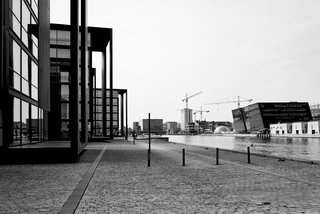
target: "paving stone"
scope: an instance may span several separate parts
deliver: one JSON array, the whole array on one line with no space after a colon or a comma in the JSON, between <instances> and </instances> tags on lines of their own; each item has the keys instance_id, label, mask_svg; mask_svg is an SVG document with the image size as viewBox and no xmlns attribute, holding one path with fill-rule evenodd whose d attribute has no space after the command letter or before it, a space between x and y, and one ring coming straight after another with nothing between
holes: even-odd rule
<instances>
[{"instance_id":1,"label":"paving stone","mask_svg":"<svg viewBox=\"0 0 320 214\"><path fill-rule=\"evenodd\" d=\"M246 163L246 154L235 153L226 151L220 151L220 164L215 166L215 149L192 146L160 141L152 142L151 167L147 167L147 154L148 144L138 140L134 146L131 142L116 140L107 144L107 148L75 212L80 213L291 213L320 213L320 188L311 183L320 183L320 165L289 161L278 161L277 159L251 155L251 164ZM77 162L73 164L39 165L0 165L0 213L58 213L66 202L100 152L106 144L100 143L90 143ZM186 148L186 166L182 166L182 148Z\"/></svg>"}]
</instances>

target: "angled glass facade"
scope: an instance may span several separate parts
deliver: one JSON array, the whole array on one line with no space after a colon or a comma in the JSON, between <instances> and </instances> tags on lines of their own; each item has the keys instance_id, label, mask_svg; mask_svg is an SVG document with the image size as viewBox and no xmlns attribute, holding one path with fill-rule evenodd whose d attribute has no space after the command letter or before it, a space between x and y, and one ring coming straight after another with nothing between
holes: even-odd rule
<instances>
[{"instance_id":1,"label":"angled glass facade","mask_svg":"<svg viewBox=\"0 0 320 214\"><path fill-rule=\"evenodd\" d=\"M232 111L234 122L234 127L236 131L240 133L244 132L248 132L257 131L264 128L269 128L270 124L283 123L287 123L307 121L311 121L312 119L311 110L310 112L309 104L304 102L289 102L287 103L259 103L253 104L243 108L239 108Z\"/></svg>"}]
</instances>

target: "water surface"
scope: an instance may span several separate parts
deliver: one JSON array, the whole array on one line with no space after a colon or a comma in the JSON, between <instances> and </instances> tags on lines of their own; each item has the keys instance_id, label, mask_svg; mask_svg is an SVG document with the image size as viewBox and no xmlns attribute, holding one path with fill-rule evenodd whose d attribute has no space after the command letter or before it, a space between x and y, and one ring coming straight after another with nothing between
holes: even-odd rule
<instances>
[{"instance_id":1,"label":"water surface","mask_svg":"<svg viewBox=\"0 0 320 214\"><path fill-rule=\"evenodd\" d=\"M254 153L259 153L278 156L284 157L288 157L320 161L320 138L298 138L282 137L260 138L253 137L215 136L202 136L198 135L194 136L184 135L169 135L169 141L179 143L209 147L218 148L228 149L240 151L247 151L247 147L250 146L250 151Z\"/></svg>"}]
</instances>

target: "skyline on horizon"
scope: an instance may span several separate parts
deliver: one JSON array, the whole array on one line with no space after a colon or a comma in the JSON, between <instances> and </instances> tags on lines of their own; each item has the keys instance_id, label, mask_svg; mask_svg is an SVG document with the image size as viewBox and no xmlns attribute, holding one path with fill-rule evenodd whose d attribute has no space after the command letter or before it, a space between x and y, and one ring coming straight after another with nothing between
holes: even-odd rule
<instances>
[{"instance_id":1,"label":"skyline on horizon","mask_svg":"<svg viewBox=\"0 0 320 214\"><path fill-rule=\"evenodd\" d=\"M239 96L254 100L250 103L244 101L240 106L244 106L258 102L307 102L311 104L320 103L316 93L320 89L317 79L320 66L320 13L320 2L315 0L306 1L300 0L262 0L258 1L246 0L240 2L234 0L196 1L192 0L156 1L141 0L133 2L125 0L119 1L102 1L96 0L88 2L88 26L113 28L114 40L114 88L123 88L128 89L129 124L147 117L150 112L152 118L160 118L166 121L180 121L180 112L176 110L186 107L183 100L187 94L191 95L203 90L203 93L189 100L189 108L209 110L203 117L208 121L233 121L231 110L237 108L237 103L231 103L220 105L203 105L232 97ZM68 5L61 7L66 1L59 0L51 1L51 23L68 24Z\"/></svg>"}]
</instances>

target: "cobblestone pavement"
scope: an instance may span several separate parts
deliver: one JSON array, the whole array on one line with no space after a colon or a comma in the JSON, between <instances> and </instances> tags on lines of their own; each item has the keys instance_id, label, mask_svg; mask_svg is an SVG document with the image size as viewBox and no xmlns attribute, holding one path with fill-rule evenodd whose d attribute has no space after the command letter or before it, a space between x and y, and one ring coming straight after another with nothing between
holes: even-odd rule
<instances>
[{"instance_id":1,"label":"cobblestone pavement","mask_svg":"<svg viewBox=\"0 0 320 214\"><path fill-rule=\"evenodd\" d=\"M15 213L19 214L28 213L32 214L43 213L58 213L80 181L105 144L99 144L89 145L76 163L69 164L36 164L14 165L0 165L0 213L6 214Z\"/></svg>"},{"instance_id":2,"label":"cobblestone pavement","mask_svg":"<svg viewBox=\"0 0 320 214\"><path fill-rule=\"evenodd\" d=\"M148 143L144 141L138 141L135 146L129 141L115 141L107 145L106 150L77 208L75 213L206 213L320 213L320 165L268 158L251 155L251 164L247 164L247 154L234 153L225 151L219 151L220 165L215 165L215 149L158 141L152 141L151 166L148 167L147 155ZM92 164L106 144L100 143L91 143L75 164L0 165L0 213L58 213L66 202ZM186 166L182 166L182 148L186 148Z\"/></svg>"},{"instance_id":3,"label":"cobblestone pavement","mask_svg":"<svg viewBox=\"0 0 320 214\"><path fill-rule=\"evenodd\" d=\"M275 159L266 161L265 158L259 157L253 158L249 168L223 163L217 166L213 159L202 158L198 156L186 154L186 166L182 166L181 148L185 147L187 151L199 152L203 155L212 154L213 150L198 147L159 142L152 142L151 167L147 167L147 154L148 144L144 142L139 142L135 145L124 142L115 144L111 144L105 153L75 213L200 213L320 213L320 187L300 182L266 173L255 171L250 168L254 168L275 173L284 173L289 178L295 174L300 178L304 177L300 173L307 172L309 166L311 171L319 171L319 165L314 165L294 162L287 163L286 161L280 163ZM245 165L241 158L236 159L233 154L245 156L246 155L233 153L224 153L224 159L232 158L236 160L229 160ZM278 170L274 170L281 164L288 164ZM265 166L268 161L276 166ZM300 167L304 164L304 169L295 171ZM311 173L317 178L316 173Z\"/></svg>"}]
</instances>

